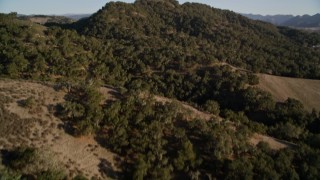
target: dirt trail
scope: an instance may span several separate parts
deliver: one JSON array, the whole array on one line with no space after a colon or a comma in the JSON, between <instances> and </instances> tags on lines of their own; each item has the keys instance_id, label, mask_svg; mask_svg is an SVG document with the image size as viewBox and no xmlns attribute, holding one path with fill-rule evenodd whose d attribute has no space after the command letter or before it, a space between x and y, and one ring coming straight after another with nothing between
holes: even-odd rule
<instances>
[{"instance_id":1,"label":"dirt trail","mask_svg":"<svg viewBox=\"0 0 320 180\"><path fill-rule=\"evenodd\" d=\"M260 142L264 142L268 143L270 148L274 150L279 150L284 148L291 147L295 146L295 145L289 142L286 142L272 137L265 135L254 133L254 135L249 139L249 143L250 143L255 146ZM177 101L182 104L183 108L190 111L191 113L191 118L198 118L206 120L211 120L213 117L214 119L215 120L221 121L223 120L221 117L212 115L208 113L202 112L191 106L182 102L181 102ZM163 97L159 96L155 96L156 101L163 102L172 102L172 99L170 99Z\"/></svg>"},{"instance_id":2,"label":"dirt trail","mask_svg":"<svg viewBox=\"0 0 320 180\"><path fill-rule=\"evenodd\" d=\"M189 112L188 114L190 117L190 119L198 118L206 120L209 120L213 118L213 117L220 118L211 114L199 111L199 110L183 102L181 102L177 100L175 100L177 103L182 105L183 109ZM164 103L170 103L174 101L171 99L160 96L154 96L156 101Z\"/></svg>"}]
</instances>

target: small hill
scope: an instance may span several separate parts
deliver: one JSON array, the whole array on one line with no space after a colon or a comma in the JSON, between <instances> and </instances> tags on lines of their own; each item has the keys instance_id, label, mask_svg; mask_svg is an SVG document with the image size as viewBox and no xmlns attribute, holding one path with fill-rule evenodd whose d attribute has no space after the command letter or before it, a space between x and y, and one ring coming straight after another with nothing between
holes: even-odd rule
<instances>
[{"instance_id":1,"label":"small hill","mask_svg":"<svg viewBox=\"0 0 320 180\"><path fill-rule=\"evenodd\" d=\"M295 78L282 77L263 74L258 74L260 82L258 86L262 89L267 91L271 93L275 99L275 100L283 102L288 98L294 98L302 102L307 109L311 110L314 108L319 111L320 109L320 80L315 80Z\"/></svg>"},{"instance_id":2,"label":"small hill","mask_svg":"<svg viewBox=\"0 0 320 180\"><path fill-rule=\"evenodd\" d=\"M210 7L202 4L194 3L188 3L180 4L176 1L172 0L153 1L145 0L138 0L133 3L114 2L108 3L101 9L88 18L83 20L77 21L73 26L81 34L98 38L115 45L121 43L119 46L124 46L123 51L131 52L128 58L133 59L138 59L144 62L148 62L153 61L144 54L148 54L152 57L157 57L157 54L162 54L162 59L170 64L169 67L185 64L193 65L197 63L202 64L206 64L213 61L225 61L232 65L239 66L255 72L270 73L276 75L280 75L297 77L316 78L320 76L315 69L320 68L311 64L311 59L318 61L319 52L315 51L311 48L314 44L309 42L308 33L302 33L302 37L307 40L303 42L297 41L275 26L268 23L251 20L233 12ZM301 62L304 67L304 71L298 71ZM169 47L171 52L165 52L169 42ZM149 64L154 67L155 61ZM175 55L179 53L179 57L171 57ZM303 45L308 43L308 47Z\"/></svg>"},{"instance_id":3,"label":"small hill","mask_svg":"<svg viewBox=\"0 0 320 180\"><path fill-rule=\"evenodd\" d=\"M32 15L28 16L19 16L20 19L24 20L28 20L32 22L44 25L44 24L48 23L65 24L71 23L75 21L75 20L72 19L67 17L62 16L58 16L40 15Z\"/></svg>"}]
</instances>

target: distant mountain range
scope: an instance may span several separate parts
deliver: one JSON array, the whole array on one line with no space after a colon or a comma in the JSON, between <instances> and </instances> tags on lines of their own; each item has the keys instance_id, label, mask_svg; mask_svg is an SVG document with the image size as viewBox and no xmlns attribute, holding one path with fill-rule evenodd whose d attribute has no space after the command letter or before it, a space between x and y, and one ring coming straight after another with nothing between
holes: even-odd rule
<instances>
[{"instance_id":1,"label":"distant mountain range","mask_svg":"<svg viewBox=\"0 0 320 180\"><path fill-rule=\"evenodd\" d=\"M258 20L271 23L278 26L286 26L298 28L314 28L319 29L320 27L320 13L311 16L309 15L296 16L290 15L270 15L248 14L240 14L250 19L257 20ZM19 16L24 18L25 19L36 18L36 20L41 19L41 23L45 22L45 23L49 22L66 23L70 23L70 21L76 21L80 19L89 17L92 15L90 14L64 14L62 15L32 15L28 16L24 15L19 15ZM62 18L65 17L67 18Z\"/></svg>"},{"instance_id":2,"label":"distant mountain range","mask_svg":"<svg viewBox=\"0 0 320 180\"><path fill-rule=\"evenodd\" d=\"M286 26L301 27L320 27L320 15L319 13L312 16L308 15L298 16L295 17L290 19L282 24L282 25Z\"/></svg>"},{"instance_id":3,"label":"distant mountain range","mask_svg":"<svg viewBox=\"0 0 320 180\"><path fill-rule=\"evenodd\" d=\"M92 15L90 14L65 14L61 16L63 16L74 20L78 20L84 18L86 18Z\"/></svg>"},{"instance_id":4,"label":"distant mountain range","mask_svg":"<svg viewBox=\"0 0 320 180\"><path fill-rule=\"evenodd\" d=\"M299 16L287 15L267 15L267 16L251 14L241 14L244 16L254 20L259 20L267 22L280 26L287 26L299 28L312 28L319 27L320 29L320 15L319 13L312 16L308 15Z\"/></svg>"}]
</instances>

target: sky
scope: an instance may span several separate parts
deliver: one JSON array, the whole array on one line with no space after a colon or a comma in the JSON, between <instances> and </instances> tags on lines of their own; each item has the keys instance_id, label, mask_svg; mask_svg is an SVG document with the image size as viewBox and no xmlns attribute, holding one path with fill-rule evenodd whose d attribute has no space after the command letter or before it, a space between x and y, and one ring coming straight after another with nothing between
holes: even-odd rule
<instances>
[{"instance_id":1,"label":"sky","mask_svg":"<svg viewBox=\"0 0 320 180\"><path fill-rule=\"evenodd\" d=\"M187 2L195 2L200 3L207 4L213 7L223 9L228 9L240 13L248 13L265 15L286 14L298 15L302 15L306 14L313 15L320 12L320 0L179 0L180 4ZM0 0L0 12L5 13L16 12L20 14L57 14L55 15L64 14L89 14L93 13L97 11L106 4L110 0ZM133 0L119 0L121 1L130 3L135 1Z\"/></svg>"}]
</instances>

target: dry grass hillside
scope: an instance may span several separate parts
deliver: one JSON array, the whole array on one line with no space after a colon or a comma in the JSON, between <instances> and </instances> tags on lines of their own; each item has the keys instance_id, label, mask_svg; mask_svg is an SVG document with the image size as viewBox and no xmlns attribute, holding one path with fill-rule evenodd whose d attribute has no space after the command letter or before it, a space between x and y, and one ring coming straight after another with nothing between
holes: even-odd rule
<instances>
[{"instance_id":1,"label":"dry grass hillside","mask_svg":"<svg viewBox=\"0 0 320 180\"><path fill-rule=\"evenodd\" d=\"M34 16L24 16L20 17L21 19L28 20L32 22L37 23L43 25L47 23L62 23L60 24L70 23L74 22L74 20L61 16L52 16L40 15L36 15Z\"/></svg>"},{"instance_id":2,"label":"dry grass hillside","mask_svg":"<svg viewBox=\"0 0 320 180\"><path fill-rule=\"evenodd\" d=\"M59 103L64 101L65 92L61 91L56 91L53 87L36 83L30 82L10 80L6 80L0 79L0 96L8 100L4 109L8 111L7 116L3 117L6 112L1 112L0 141L0 150L5 149L9 149L21 146L35 147L46 151L50 151L53 155L54 160L63 165L71 177L75 174L82 174L88 177L95 177L99 179L111 178L117 170L116 162L117 156L106 149L101 147L92 137L86 137L76 138L66 133L63 128L63 122L58 118L54 116L53 108ZM28 107L22 107L20 103L29 98L33 99L32 105ZM17 116L21 118L14 118Z\"/></svg>"},{"instance_id":3,"label":"dry grass hillside","mask_svg":"<svg viewBox=\"0 0 320 180\"><path fill-rule=\"evenodd\" d=\"M302 102L307 110L311 110L314 108L319 111L320 109L320 80L315 80L295 78L282 77L263 74L257 74L260 80L259 87L264 90L270 92L276 101L285 101L288 97L296 99Z\"/></svg>"},{"instance_id":4,"label":"dry grass hillside","mask_svg":"<svg viewBox=\"0 0 320 180\"><path fill-rule=\"evenodd\" d=\"M320 111L320 80L305 79L299 78L294 78L277 76L265 74L256 74L259 78L259 82L258 87L266 91L271 93L275 100L279 102L283 102L289 98L293 98L298 100L303 103L306 109L310 111L314 108L318 111ZM229 66L234 71L239 70L237 71L252 72L247 70L233 66L227 63L218 63L213 65L224 66Z\"/></svg>"},{"instance_id":5,"label":"dry grass hillside","mask_svg":"<svg viewBox=\"0 0 320 180\"><path fill-rule=\"evenodd\" d=\"M54 115L54 107L59 103L64 102L65 91L56 91L52 85L48 85L32 82L4 79L0 79L0 97L2 108L0 110L0 150L9 149L21 146L35 147L53 154L52 158L60 165L63 165L70 177L76 174L82 174L88 177L94 177L97 179L111 179L116 177L116 175L120 170L118 166L121 160L117 155L100 146L92 136L82 137L74 137L70 135L64 130L63 122ZM258 134L254 134L248 141L255 145L262 141L269 143L272 149L280 149L288 147L288 144L276 139L266 136ZM190 119L197 117L202 118L209 121L213 115L202 112L193 107L182 102L175 101L182 106L182 111L187 111L191 114ZM106 99L114 99L114 90L104 87L99 89ZM160 102L171 102L172 100L167 98L156 96L155 99ZM27 98L33 101L27 107L22 105ZM214 118L221 120L223 118Z\"/></svg>"}]
</instances>

